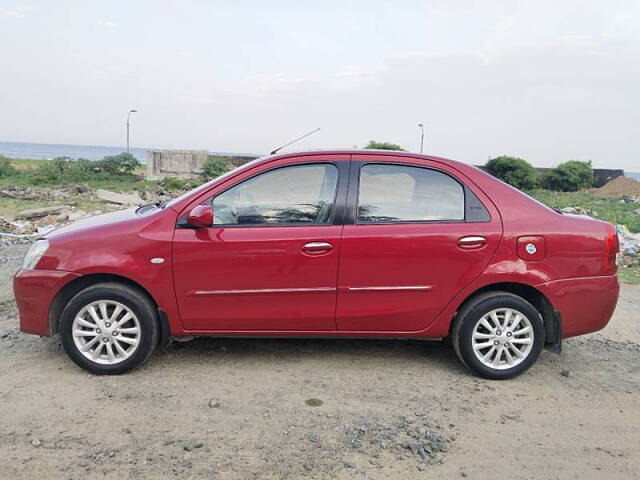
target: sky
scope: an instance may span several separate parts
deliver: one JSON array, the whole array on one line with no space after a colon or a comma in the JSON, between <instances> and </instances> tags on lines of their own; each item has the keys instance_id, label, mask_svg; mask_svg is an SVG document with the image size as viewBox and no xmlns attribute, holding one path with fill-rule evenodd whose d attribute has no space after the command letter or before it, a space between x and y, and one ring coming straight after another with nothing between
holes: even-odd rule
<instances>
[{"instance_id":1,"label":"sky","mask_svg":"<svg viewBox=\"0 0 640 480\"><path fill-rule=\"evenodd\" d=\"M596 167L640 170L640 2L611 0L353 1L162 1L24 1L0 0L0 141L104 145L123 145L127 110L138 109L131 119L131 146L142 147L205 149L226 152L264 153L319 126L321 130L290 149L363 147L371 139L397 143L412 151L419 151L420 135L417 123L425 124L424 152L477 164L500 154L523 157L538 166L552 166L569 159L591 160Z\"/></svg>"}]
</instances>

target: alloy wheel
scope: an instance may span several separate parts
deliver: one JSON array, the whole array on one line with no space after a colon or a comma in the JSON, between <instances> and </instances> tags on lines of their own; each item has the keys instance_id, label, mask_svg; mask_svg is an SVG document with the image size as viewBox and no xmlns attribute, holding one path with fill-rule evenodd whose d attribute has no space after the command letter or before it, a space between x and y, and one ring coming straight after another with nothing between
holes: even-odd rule
<instances>
[{"instance_id":1,"label":"alloy wheel","mask_svg":"<svg viewBox=\"0 0 640 480\"><path fill-rule=\"evenodd\" d=\"M72 329L72 333L75 346L82 355L93 362L105 365L114 365L120 363L130 357L136 350L140 342L141 331L140 324L136 315L130 308L123 304L112 300L99 300L90 303L83 307L74 318Z\"/></svg>"},{"instance_id":2,"label":"alloy wheel","mask_svg":"<svg viewBox=\"0 0 640 480\"><path fill-rule=\"evenodd\" d=\"M472 336L473 352L481 363L489 368L503 370L515 367L521 363L528 357L534 343L534 332L531 322L523 313L511 308L499 308L491 311L482 316L475 325Z\"/></svg>"}]
</instances>

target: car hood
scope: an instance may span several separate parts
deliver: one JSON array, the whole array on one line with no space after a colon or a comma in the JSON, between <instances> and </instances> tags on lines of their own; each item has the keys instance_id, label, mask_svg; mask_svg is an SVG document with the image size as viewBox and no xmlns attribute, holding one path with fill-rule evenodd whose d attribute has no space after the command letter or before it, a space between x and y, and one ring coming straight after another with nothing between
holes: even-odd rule
<instances>
[{"instance_id":1,"label":"car hood","mask_svg":"<svg viewBox=\"0 0 640 480\"><path fill-rule=\"evenodd\" d=\"M51 239L67 234L90 230L100 227L122 223L130 221L140 217L136 213L137 208L132 208L123 210L96 215L78 220L74 222L58 227L43 235L43 238Z\"/></svg>"}]
</instances>

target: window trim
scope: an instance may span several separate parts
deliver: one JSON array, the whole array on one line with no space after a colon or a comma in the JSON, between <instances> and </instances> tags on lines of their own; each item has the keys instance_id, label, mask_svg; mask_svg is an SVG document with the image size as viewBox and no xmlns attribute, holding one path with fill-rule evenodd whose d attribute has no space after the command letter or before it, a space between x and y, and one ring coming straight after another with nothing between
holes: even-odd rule
<instances>
[{"instance_id":1,"label":"window trim","mask_svg":"<svg viewBox=\"0 0 640 480\"><path fill-rule=\"evenodd\" d=\"M448 172L435 167L405 162L395 162L373 161L352 160L351 164L357 164L356 168L352 167L350 174L350 194L348 199L349 211L345 218L345 224L364 225L390 225L425 224L450 224L473 223L485 223L483 222L470 222L467 218L467 191L468 187L456 177ZM463 193L464 215L463 219L451 220L453 219L441 220L411 220L362 222L358 220L358 208L359 204L361 169L368 165L384 165L410 167L434 171L446 175L455 181L461 188ZM483 206L489 216L487 222L491 222L491 215L483 204Z\"/></svg>"},{"instance_id":2,"label":"window trim","mask_svg":"<svg viewBox=\"0 0 640 480\"><path fill-rule=\"evenodd\" d=\"M213 202L215 198L231 189L257 177L264 174L270 173L283 168L322 165L333 165L336 169L337 179L332 208L328 222L324 223L306 223L296 222L268 224L270 223L254 224L213 224L206 228L266 228L289 227L325 227L335 225L342 225L344 212L344 198L346 195L346 191L342 192L341 187L345 190L348 183L347 173L348 165L349 161L320 161L293 163L278 166L258 172L220 191L208 198L203 203L210 204L213 210Z\"/></svg>"}]
</instances>

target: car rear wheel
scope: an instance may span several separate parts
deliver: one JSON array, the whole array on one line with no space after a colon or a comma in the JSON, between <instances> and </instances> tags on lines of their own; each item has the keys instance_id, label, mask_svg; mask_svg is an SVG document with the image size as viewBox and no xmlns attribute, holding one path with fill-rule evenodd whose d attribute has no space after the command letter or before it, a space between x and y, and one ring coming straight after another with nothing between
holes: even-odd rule
<instances>
[{"instance_id":1,"label":"car rear wheel","mask_svg":"<svg viewBox=\"0 0 640 480\"><path fill-rule=\"evenodd\" d=\"M505 379L512 378L524 372L536 362L544 344L544 325L540 313L526 300L516 295L505 292L492 292L479 296L463 307L456 317L452 330L452 342L457 355L466 366L479 376L490 379Z\"/></svg>"},{"instance_id":2,"label":"car rear wheel","mask_svg":"<svg viewBox=\"0 0 640 480\"><path fill-rule=\"evenodd\" d=\"M71 300L62 313L60 331L63 347L70 358L81 367L95 374L119 374L124 373L144 363L152 353L158 341L158 328L154 306L143 293L126 285L117 283L101 283L89 287L79 293Z\"/></svg>"}]
</instances>

